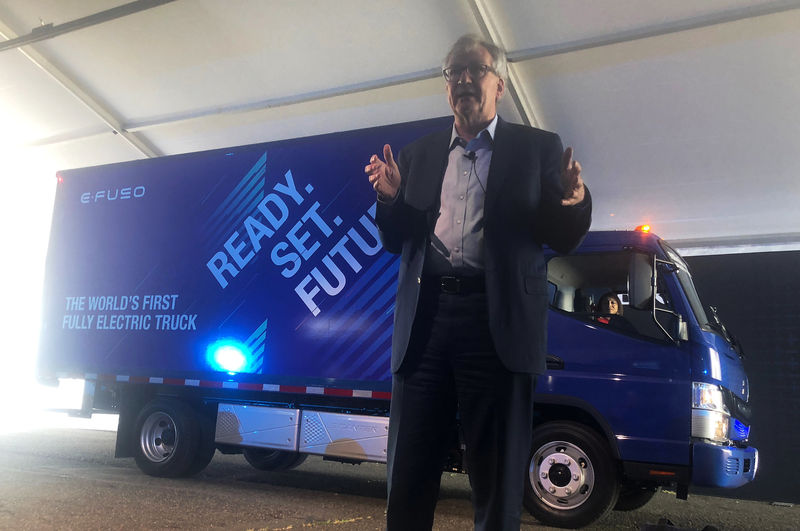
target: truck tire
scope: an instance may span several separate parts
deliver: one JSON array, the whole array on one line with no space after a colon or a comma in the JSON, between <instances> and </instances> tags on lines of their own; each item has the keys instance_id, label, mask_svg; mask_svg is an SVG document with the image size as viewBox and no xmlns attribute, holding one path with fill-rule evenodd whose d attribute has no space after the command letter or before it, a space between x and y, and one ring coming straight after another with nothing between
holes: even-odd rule
<instances>
[{"instance_id":1,"label":"truck tire","mask_svg":"<svg viewBox=\"0 0 800 531\"><path fill-rule=\"evenodd\" d=\"M585 526L605 515L617 502L619 487L617 471L607 442L594 431L579 423L560 421L542 424L534 430L528 473L525 485L524 505L535 518L543 524L555 527L576 528Z\"/></svg>"},{"instance_id":2,"label":"truck tire","mask_svg":"<svg viewBox=\"0 0 800 531\"><path fill-rule=\"evenodd\" d=\"M266 471L275 471L292 469L298 466L305 461L307 454L303 454L294 452L270 449L254 448L243 448L243 454L248 463L253 467L259 470Z\"/></svg>"},{"instance_id":3,"label":"truck tire","mask_svg":"<svg viewBox=\"0 0 800 531\"><path fill-rule=\"evenodd\" d=\"M213 438L204 425L203 420L193 408L183 402L173 399L157 398L150 402L139 412L134 427L134 458L139 468L148 475L160 477L183 477L195 474L204 468L210 462L215 450Z\"/></svg>"},{"instance_id":4,"label":"truck tire","mask_svg":"<svg viewBox=\"0 0 800 531\"><path fill-rule=\"evenodd\" d=\"M648 503L655 495L658 491L658 487L654 486L649 487L638 485L628 485L622 484L617 502L613 509L616 511L631 511L639 509Z\"/></svg>"}]
</instances>

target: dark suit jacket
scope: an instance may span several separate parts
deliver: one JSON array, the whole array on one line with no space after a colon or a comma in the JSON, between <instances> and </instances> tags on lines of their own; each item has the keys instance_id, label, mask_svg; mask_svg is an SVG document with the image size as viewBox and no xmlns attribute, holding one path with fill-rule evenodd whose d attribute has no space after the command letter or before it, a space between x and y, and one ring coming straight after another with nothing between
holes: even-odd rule
<instances>
[{"instance_id":1,"label":"dark suit jacket","mask_svg":"<svg viewBox=\"0 0 800 531\"><path fill-rule=\"evenodd\" d=\"M559 135L530 127L507 123L499 119L496 129L484 207L485 274L491 334L499 357L509 371L541 374L545 371L547 294L546 267L542 251L543 243L562 253L570 252L581 242L591 223L591 200L587 188L585 201L573 207L561 207L560 167L563 149ZM400 152L397 160L403 182L398 197L392 204L378 202L376 220L384 247L390 252L402 254L395 311L392 351L392 372L398 371L406 354L417 305L422 271L428 240L439 211L441 185L447 164L452 128L416 140Z\"/></svg>"}]
</instances>

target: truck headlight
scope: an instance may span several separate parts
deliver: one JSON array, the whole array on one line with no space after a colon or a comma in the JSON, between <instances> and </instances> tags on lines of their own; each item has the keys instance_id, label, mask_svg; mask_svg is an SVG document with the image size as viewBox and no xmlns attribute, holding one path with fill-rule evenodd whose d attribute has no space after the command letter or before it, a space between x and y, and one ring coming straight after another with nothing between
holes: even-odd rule
<instances>
[{"instance_id":1,"label":"truck headlight","mask_svg":"<svg viewBox=\"0 0 800 531\"><path fill-rule=\"evenodd\" d=\"M701 409L724 412L729 415L729 411L724 402L722 390L718 385L699 382L693 382L692 387L693 394L692 399L692 407L696 409Z\"/></svg>"},{"instance_id":2,"label":"truck headlight","mask_svg":"<svg viewBox=\"0 0 800 531\"><path fill-rule=\"evenodd\" d=\"M730 419L730 413L724 402L721 388L717 385L699 382L692 382L692 429L691 433L693 437L706 439L718 442L727 442L728 434Z\"/></svg>"}]
</instances>

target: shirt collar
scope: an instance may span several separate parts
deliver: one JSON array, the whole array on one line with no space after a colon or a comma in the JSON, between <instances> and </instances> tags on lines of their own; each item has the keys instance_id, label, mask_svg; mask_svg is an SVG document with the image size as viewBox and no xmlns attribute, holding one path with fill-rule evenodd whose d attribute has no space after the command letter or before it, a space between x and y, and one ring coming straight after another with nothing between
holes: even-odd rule
<instances>
[{"instance_id":1,"label":"shirt collar","mask_svg":"<svg viewBox=\"0 0 800 531\"><path fill-rule=\"evenodd\" d=\"M498 121L498 116L496 113L495 116L488 126L479 132L475 139L469 142L474 143L480 142L478 147L486 147L491 149L493 145L495 133ZM455 124L452 127L450 147L450 150L454 149L456 146L460 146L466 149L468 142L457 135ZM481 141L481 137L484 133L489 135L489 141L485 143Z\"/></svg>"}]
</instances>

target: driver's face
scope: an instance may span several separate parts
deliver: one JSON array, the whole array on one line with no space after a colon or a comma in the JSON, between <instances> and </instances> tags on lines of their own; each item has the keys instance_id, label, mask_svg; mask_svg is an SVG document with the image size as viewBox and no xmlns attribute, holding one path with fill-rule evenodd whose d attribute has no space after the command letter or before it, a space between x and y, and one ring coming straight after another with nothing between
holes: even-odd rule
<instances>
[{"instance_id":1,"label":"driver's face","mask_svg":"<svg viewBox=\"0 0 800 531\"><path fill-rule=\"evenodd\" d=\"M604 309L606 313L613 314L617 314L619 310L617 301L611 298L609 298L604 301Z\"/></svg>"}]
</instances>

